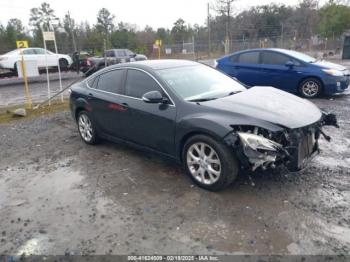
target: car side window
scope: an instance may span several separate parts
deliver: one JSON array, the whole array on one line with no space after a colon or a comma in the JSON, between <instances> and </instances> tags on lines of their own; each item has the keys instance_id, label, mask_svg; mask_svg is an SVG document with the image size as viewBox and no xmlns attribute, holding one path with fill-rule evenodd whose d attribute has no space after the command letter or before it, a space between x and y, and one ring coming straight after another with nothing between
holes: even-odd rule
<instances>
[{"instance_id":1,"label":"car side window","mask_svg":"<svg viewBox=\"0 0 350 262\"><path fill-rule=\"evenodd\" d=\"M239 56L238 55L234 55L230 57L230 61L234 63L237 63L238 61Z\"/></svg>"},{"instance_id":2,"label":"car side window","mask_svg":"<svg viewBox=\"0 0 350 262\"><path fill-rule=\"evenodd\" d=\"M116 94L121 94L122 92L122 86L124 71L119 69L120 70L115 70L104 73L99 76L98 84L97 85L97 89L100 90ZM94 86L96 86L96 82L97 80L94 81Z\"/></svg>"},{"instance_id":3,"label":"car side window","mask_svg":"<svg viewBox=\"0 0 350 262\"><path fill-rule=\"evenodd\" d=\"M94 86L94 82L96 81L97 77L94 77L92 78L87 81L87 85L91 88L95 87Z\"/></svg>"},{"instance_id":4,"label":"car side window","mask_svg":"<svg viewBox=\"0 0 350 262\"><path fill-rule=\"evenodd\" d=\"M239 63L248 64L258 64L259 62L259 52L246 52L248 53L243 53L239 55L238 61Z\"/></svg>"},{"instance_id":5,"label":"car side window","mask_svg":"<svg viewBox=\"0 0 350 262\"><path fill-rule=\"evenodd\" d=\"M125 51L119 50L117 51L117 55L118 57L122 57L126 56L125 53Z\"/></svg>"},{"instance_id":6,"label":"car side window","mask_svg":"<svg viewBox=\"0 0 350 262\"><path fill-rule=\"evenodd\" d=\"M141 71L132 69L128 69L127 77L126 82L126 95L131 97L140 98L146 93L152 91L158 91L164 95L163 91L157 82L151 77L147 74Z\"/></svg>"},{"instance_id":7,"label":"car side window","mask_svg":"<svg viewBox=\"0 0 350 262\"><path fill-rule=\"evenodd\" d=\"M113 51L107 51L107 57L115 57L115 52Z\"/></svg>"},{"instance_id":8,"label":"car side window","mask_svg":"<svg viewBox=\"0 0 350 262\"><path fill-rule=\"evenodd\" d=\"M35 54L34 49L24 49L23 52L24 55L34 55Z\"/></svg>"},{"instance_id":9,"label":"car side window","mask_svg":"<svg viewBox=\"0 0 350 262\"><path fill-rule=\"evenodd\" d=\"M36 54L43 55L45 54L45 50L44 49L36 48L38 49L34 49Z\"/></svg>"},{"instance_id":10,"label":"car side window","mask_svg":"<svg viewBox=\"0 0 350 262\"><path fill-rule=\"evenodd\" d=\"M282 54L277 53L273 52L263 52L262 55L262 64L273 65L285 65L288 61L292 61L291 60L289 57Z\"/></svg>"},{"instance_id":11,"label":"car side window","mask_svg":"<svg viewBox=\"0 0 350 262\"><path fill-rule=\"evenodd\" d=\"M124 51L126 52L127 56L133 56L134 54L132 51L128 50Z\"/></svg>"}]
</instances>

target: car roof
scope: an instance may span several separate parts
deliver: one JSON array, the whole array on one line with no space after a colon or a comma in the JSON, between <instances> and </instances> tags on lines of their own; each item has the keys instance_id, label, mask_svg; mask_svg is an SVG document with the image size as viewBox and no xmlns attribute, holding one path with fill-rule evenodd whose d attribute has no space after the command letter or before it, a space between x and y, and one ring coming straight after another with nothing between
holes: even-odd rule
<instances>
[{"instance_id":1,"label":"car roof","mask_svg":"<svg viewBox=\"0 0 350 262\"><path fill-rule=\"evenodd\" d=\"M110 68L114 67L117 68L126 67L130 67L130 66L139 68L144 69L160 70L165 69L180 67L188 66L192 66L199 65L199 63L187 60L186 60L165 59L161 60L149 60L133 62L120 64L109 67Z\"/></svg>"},{"instance_id":2,"label":"car roof","mask_svg":"<svg viewBox=\"0 0 350 262\"><path fill-rule=\"evenodd\" d=\"M291 55L290 51L294 51L292 50L290 50L278 48L254 48L256 49L251 49L241 50L233 53L228 56L244 53L246 52L259 51L272 51L285 54L286 55Z\"/></svg>"}]
</instances>

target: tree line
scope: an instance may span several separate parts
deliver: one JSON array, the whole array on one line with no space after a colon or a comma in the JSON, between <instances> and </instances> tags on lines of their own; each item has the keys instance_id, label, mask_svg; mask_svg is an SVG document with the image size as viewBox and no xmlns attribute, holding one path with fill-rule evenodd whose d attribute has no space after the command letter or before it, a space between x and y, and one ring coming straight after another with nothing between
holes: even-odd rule
<instances>
[{"instance_id":1,"label":"tree line","mask_svg":"<svg viewBox=\"0 0 350 262\"><path fill-rule=\"evenodd\" d=\"M258 5L240 12L236 12L235 5L238 0L215 0L210 7L211 14L202 25L197 24L191 25L181 18L175 21L171 29L162 27L155 29L149 26L139 30L136 25L123 22L116 23L116 16L109 10L105 8L100 9L96 16L96 23L92 24L85 22L77 23L68 12L63 18L58 18L48 3L44 2L38 7L30 9L30 22L29 27L24 25L21 20L15 18L11 19L5 24L0 23L0 54L16 48L15 40L29 40L30 46L43 47L42 31L55 30L59 51L63 53L71 53L76 50L83 50L97 55L101 54L103 48L127 48L140 53L151 54L155 39L161 39L164 46L180 46L185 42L190 42L194 39L198 48L208 48L208 34L210 29L210 37L214 47L226 40L232 41L244 39L268 39L273 42L279 39L310 39L314 36L319 36L325 38L333 38L340 37L350 26L350 8L345 1L330 0L320 7L317 0L301 0L297 6L290 6L283 4Z\"/></svg>"}]
</instances>

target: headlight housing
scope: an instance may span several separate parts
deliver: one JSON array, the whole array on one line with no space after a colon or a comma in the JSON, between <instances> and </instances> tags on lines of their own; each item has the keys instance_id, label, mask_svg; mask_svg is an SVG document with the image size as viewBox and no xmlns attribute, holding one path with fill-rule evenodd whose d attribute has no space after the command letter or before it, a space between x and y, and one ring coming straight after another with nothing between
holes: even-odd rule
<instances>
[{"instance_id":1,"label":"headlight housing","mask_svg":"<svg viewBox=\"0 0 350 262\"><path fill-rule=\"evenodd\" d=\"M322 71L329 75L334 76L344 76L344 73L342 71L334 69L322 69Z\"/></svg>"},{"instance_id":2,"label":"headlight housing","mask_svg":"<svg viewBox=\"0 0 350 262\"><path fill-rule=\"evenodd\" d=\"M282 145L266 138L261 136L249 133L238 132L238 135L244 146L247 146L256 151L258 150L269 151L277 151L282 148Z\"/></svg>"}]
</instances>

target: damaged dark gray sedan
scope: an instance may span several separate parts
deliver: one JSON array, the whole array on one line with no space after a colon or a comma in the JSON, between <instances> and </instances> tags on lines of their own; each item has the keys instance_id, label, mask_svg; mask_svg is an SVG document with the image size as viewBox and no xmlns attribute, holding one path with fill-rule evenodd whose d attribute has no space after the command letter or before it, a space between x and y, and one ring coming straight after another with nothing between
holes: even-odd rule
<instances>
[{"instance_id":1,"label":"damaged dark gray sedan","mask_svg":"<svg viewBox=\"0 0 350 262\"><path fill-rule=\"evenodd\" d=\"M160 60L130 63L113 66L100 71L82 82L72 87L70 96L72 114L77 123L79 132L83 140L89 144L95 144L102 138L118 142L124 142L142 149L150 150L174 158L182 163L189 177L200 187L214 191L225 188L233 182L241 168L252 171L271 168L282 165L293 171L301 170L320 151L318 141L322 135L327 140L331 139L321 130L324 125L338 127L335 115L322 112L312 103L288 93L269 87L254 87L247 89L237 81L214 69L195 62L176 60Z\"/></svg>"}]
</instances>

